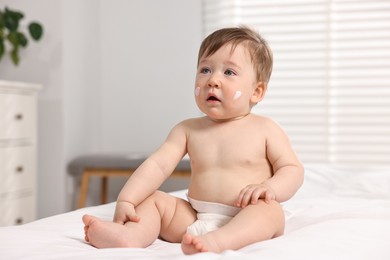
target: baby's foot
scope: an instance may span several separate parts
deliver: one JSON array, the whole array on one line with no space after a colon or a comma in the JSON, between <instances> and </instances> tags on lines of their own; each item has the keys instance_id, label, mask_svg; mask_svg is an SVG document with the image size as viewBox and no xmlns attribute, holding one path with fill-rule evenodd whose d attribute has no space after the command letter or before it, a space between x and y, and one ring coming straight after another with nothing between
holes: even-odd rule
<instances>
[{"instance_id":1,"label":"baby's foot","mask_svg":"<svg viewBox=\"0 0 390 260\"><path fill-rule=\"evenodd\" d=\"M88 234L89 232L89 228L95 221L97 219L93 217L88 215L84 215L82 218L82 219L84 223L84 227L85 239L88 243L89 242L89 238Z\"/></svg>"},{"instance_id":2,"label":"baby's foot","mask_svg":"<svg viewBox=\"0 0 390 260\"><path fill-rule=\"evenodd\" d=\"M211 236L204 235L206 236L201 236L195 237L188 233L186 233L183 237L182 241L181 246L183 253L188 255L190 254L194 254L202 252L219 252L221 251L217 244L211 237Z\"/></svg>"},{"instance_id":3,"label":"baby's foot","mask_svg":"<svg viewBox=\"0 0 390 260\"><path fill-rule=\"evenodd\" d=\"M95 247L100 248L130 247L137 247L136 243L130 243L132 239L129 236L129 230L124 226L113 222L107 221L103 221L95 217L88 215L84 215L82 219L84 223L85 240Z\"/></svg>"},{"instance_id":4,"label":"baby's foot","mask_svg":"<svg viewBox=\"0 0 390 260\"><path fill-rule=\"evenodd\" d=\"M95 217L88 215L83 215L82 219L84 223L85 240L97 248L108 247L105 242L103 242L102 238L104 238L105 228L107 222L103 222L103 221Z\"/></svg>"},{"instance_id":5,"label":"baby's foot","mask_svg":"<svg viewBox=\"0 0 390 260\"><path fill-rule=\"evenodd\" d=\"M183 236L183 238L181 244L181 246L183 253L189 255L189 254L193 254L201 252L205 252L209 251L207 249L197 237L193 237L193 236L187 233Z\"/></svg>"}]
</instances>

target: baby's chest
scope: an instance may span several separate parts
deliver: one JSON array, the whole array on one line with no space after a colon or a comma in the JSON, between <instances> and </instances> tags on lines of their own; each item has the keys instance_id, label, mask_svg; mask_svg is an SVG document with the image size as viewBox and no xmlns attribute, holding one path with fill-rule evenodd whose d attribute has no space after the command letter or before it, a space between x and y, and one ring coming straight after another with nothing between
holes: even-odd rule
<instances>
[{"instance_id":1,"label":"baby's chest","mask_svg":"<svg viewBox=\"0 0 390 260\"><path fill-rule=\"evenodd\" d=\"M192 158L202 159L202 161L212 160L243 161L250 161L264 158L266 153L266 139L261 133L240 131L239 130L233 131L227 131L225 132L221 131L217 133L204 131L205 132L198 132L190 135L188 142L188 151Z\"/></svg>"}]
</instances>

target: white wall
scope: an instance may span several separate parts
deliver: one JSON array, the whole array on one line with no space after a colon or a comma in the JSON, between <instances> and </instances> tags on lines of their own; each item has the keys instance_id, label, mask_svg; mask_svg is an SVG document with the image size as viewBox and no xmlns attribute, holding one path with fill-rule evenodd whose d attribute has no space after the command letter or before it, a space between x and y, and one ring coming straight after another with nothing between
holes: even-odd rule
<instances>
[{"instance_id":1,"label":"white wall","mask_svg":"<svg viewBox=\"0 0 390 260\"><path fill-rule=\"evenodd\" d=\"M1 0L0 7L6 6L23 11L26 16L25 21L38 20L44 24L46 34L40 43L31 42L27 49L23 50L20 67L15 68L6 57L0 63L0 79L41 83L44 87L39 96L39 172L38 216L43 217L70 210L73 202L73 183L66 170L67 163L76 156L92 152L150 152L159 146L172 126L184 118L195 116L199 114L193 99L193 84L195 73L196 57L201 38L201 0L186 1L174 0L114 0L82 0Z\"/></svg>"},{"instance_id":2,"label":"white wall","mask_svg":"<svg viewBox=\"0 0 390 260\"><path fill-rule=\"evenodd\" d=\"M196 57L201 38L200 1L188 1L172 0L168 1L148 0L139 1L118 0L114 1L102 1L101 10L101 32L100 36L101 56L101 82L103 87L101 93L101 123L101 145L103 150L136 151L150 151L155 149L164 139L169 130L174 124L188 116L193 116L196 107L193 98L193 84L196 68Z\"/></svg>"}]
</instances>

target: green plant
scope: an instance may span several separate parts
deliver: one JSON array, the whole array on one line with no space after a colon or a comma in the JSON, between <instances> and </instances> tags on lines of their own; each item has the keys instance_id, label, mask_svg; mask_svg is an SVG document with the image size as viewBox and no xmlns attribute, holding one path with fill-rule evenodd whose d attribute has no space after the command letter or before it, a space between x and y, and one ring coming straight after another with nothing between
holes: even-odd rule
<instances>
[{"instance_id":1,"label":"green plant","mask_svg":"<svg viewBox=\"0 0 390 260\"><path fill-rule=\"evenodd\" d=\"M9 9L10 8L5 7L4 11L0 9L0 60L1 60L6 51L7 44L11 45L11 49L9 53L12 61L15 65L18 65L20 61L19 51L20 47L25 48L28 44L28 40L24 33L19 30L19 24L20 20L24 18L24 14L22 12ZM32 39L36 41L40 40L43 34L43 29L42 25L37 22L31 22L28 26L28 31Z\"/></svg>"}]
</instances>

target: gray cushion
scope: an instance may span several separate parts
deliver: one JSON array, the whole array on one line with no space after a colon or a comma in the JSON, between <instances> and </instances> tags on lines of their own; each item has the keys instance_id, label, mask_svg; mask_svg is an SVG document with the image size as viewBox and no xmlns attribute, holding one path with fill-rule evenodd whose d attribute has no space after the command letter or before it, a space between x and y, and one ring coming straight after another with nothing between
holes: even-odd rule
<instances>
[{"instance_id":1,"label":"gray cushion","mask_svg":"<svg viewBox=\"0 0 390 260\"><path fill-rule=\"evenodd\" d=\"M91 168L114 169L135 169L142 164L142 162L149 156L146 154L89 154L87 155L80 156L71 161L68 165L68 170L70 174L75 175L81 175L85 168ZM176 169L186 171L190 171L190 160L186 159L181 160Z\"/></svg>"}]
</instances>

